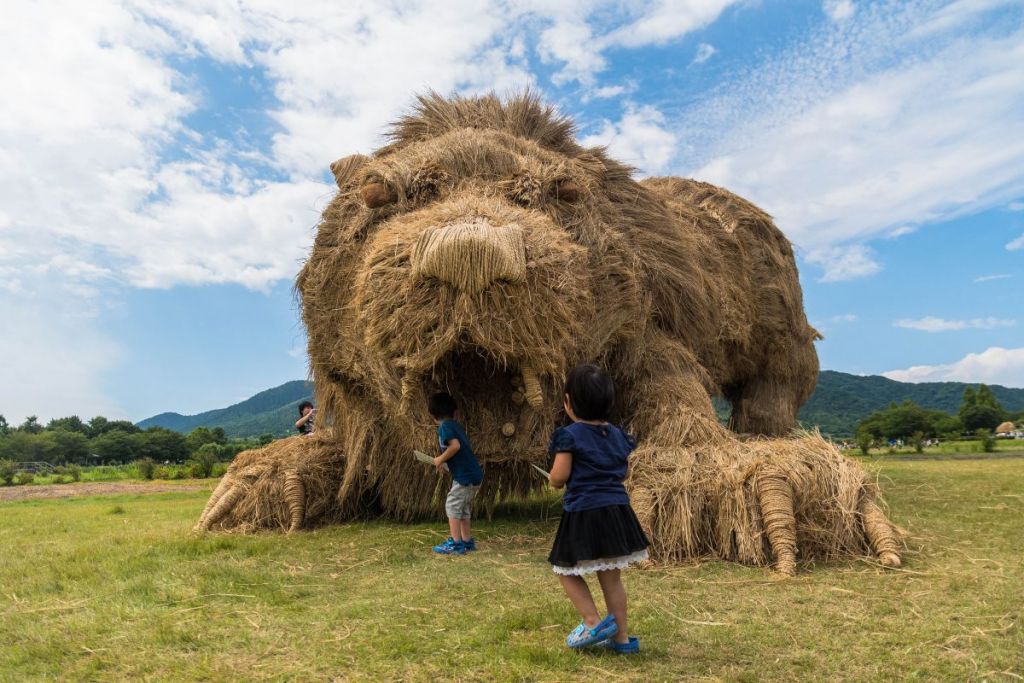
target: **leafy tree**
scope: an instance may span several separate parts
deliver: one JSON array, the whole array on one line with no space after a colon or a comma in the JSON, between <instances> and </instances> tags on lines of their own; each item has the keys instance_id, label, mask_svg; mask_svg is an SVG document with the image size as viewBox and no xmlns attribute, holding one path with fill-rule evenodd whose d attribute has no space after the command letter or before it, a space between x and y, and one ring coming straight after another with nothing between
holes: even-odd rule
<instances>
[{"instance_id":1,"label":"leafy tree","mask_svg":"<svg viewBox=\"0 0 1024 683\"><path fill-rule=\"evenodd\" d=\"M1004 414L1000 409L987 405L981 405L980 403L961 411L960 416L963 426L967 431L974 432L980 429L987 430L994 430L1003 420Z\"/></svg>"},{"instance_id":2,"label":"leafy tree","mask_svg":"<svg viewBox=\"0 0 1024 683\"><path fill-rule=\"evenodd\" d=\"M76 415L60 418L50 420L46 427L47 430L62 430L70 432L76 432L87 435L91 434L89 426Z\"/></svg>"},{"instance_id":3,"label":"leafy tree","mask_svg":"<svg viewBox=\"0 0 1024 683\"><path fill-rule=\"evenodd\" d=\"M0 414L0 436L7 436L10 432L10 428L9 424L4 416Z\"/></svg>"},{"instance_id":4,"label":"leafy tree","mask_svg":"<svg viewBox=\"0 0 1024 683\"><path fill-rule=\"evenodd\" d=\"M33 415L26 418L26 419L19 428L20 431L31 434L37 434L43 431L43 426L38 421L37 416Z\"/></svg>"},{"instance_id":5,"label":"leafy tree","mask_svg":"<svg viewBox=\"0 0 1024 683\"><path fill-rule=\"evenodd\" d=\"M215 443L207 443L195 451L188 462L191 476L195 478L207 478L211 476L214 465L218 462L221 446Z\"/></svg>"},{"instance_id":6,"label":"leafy tree","mask_svg":"<svg viewBox=\"0 0 1024 683\"><path fill-rule=\"evenodd\" d=\"M141 477L147 480L153 480L155 469L155 461L151 458L147 457L136 461L136 466Z\"/></svg>"},{"instance_id":7,"label":"leafy tree","mask_svg":"<svg viewBox=\"0 0 1024 683\"><path fill-rule=\"evenodd\" d=\"M858 433L865 432L878 439L895 438L911 438L917 431L928 437L935 436L942 432L958 429L958 419L940 411L925 409L906 399L902 404L891 404L888 408L868 415L858 427Z\"/></svg>"},{"instance_id":8,"label":"leafy tree","mask_svg":"<svg viewBox=\"0 0 1024 683\"><path fill-rule=\"evenodd\" d=\"M914 448L916 453L921 454L924 450L924 436L923 432L919 431L915 432L911 438L911 443Z\"/></svg>"},{"instance_id":9,"label":"leafy tree","mask_svg":"<svg viewBox=\"0 0 1024 683\"><path fill-rule=\"evenodd\" d=\"M93 437L97 437L114 430L121 431L130 434L138 433L142 431L138 426L127 420L110 420L102 416L96 416L89 421L89 434Z\"/></svg>"},{"instance_id":10,"label":"leafy tree","mask_svg":"<svg viewBox=\"0 0 1024 683\"><path fill-rule=\"evenodd\" d=\"M274 438L273 434L269 433L266 433L259 436L258 441L259 441L259 445L263 446L267 445L272 442Z\"/></svg>"},{"instance_id":11,"label":"leafy tree","mask_svg":"<svg viewBox=\"0 0 1024 683\"><path fill-rule=\"evenodd\" d=\"M39 461L54 462L58 461L59 450L56 442L50 433L34 433L23 431L19 429L0 441L0 458L5 458L18 462Z\"/></svg>"},{"instance_id":12,"label":"leafy tree","mask_svg":"<svg viewBox=\"0 0 1024 683\"><path fill-rule=\"evenodd\" d=\"M50 462L70 463L81 463L87 460L89 453L89 446L88 441L84 433L77 431L72 431L60 429L45 432L46 435L54 442L56 459Z\"/></svg>"},{"instance_id":13,"label":"leafy tree","mask_svg":"<svg viewBox=\"0 0 1024 683\"><path fill-rule=\"evenodd\" d=\"M964 429L973 433L980 429L994 430L1005 418L1005 411L987 385L981 383L976 390L970 386L965 389L961 406L958 414Z\"/></svg>"},{"instance_id":14,"label":"leafy tree","mask_svg":"<svg viewBox=\"0 0 1024 683\"><path fill-rule=\"evenodd\" d=\"M989 387L985 384L981 384L978 389L977 394L977 405L982 406L987 406L996 409L1001 413L1005 414L1005 411Z\"/></svg>"},{"instance_id":15,"label":"leafy tree","mask_svg":"<svg viewBox=\"0 0 1024 683\"><path fill-rule=\"evenodd\" d=\"M194 454L202 447L207 444L219 444L227 441L221 428L219 436L213 431L206 427L198 427L187 435L186 442L189 452Z\"/></svg>"},{"instance_id":16,"label":"leafy tree","mask_svg":"<svg viewBox=\"0 0 1024 683\"><path fill-rule=\"evenodd\" d=\"M975 435L981 440L982 450L986 453L990 453L996 451L996 442L991 430L981 428L975 431Z\"/></svg>"},{"instance_id":17,"label":"leafy tree","mask_svg":"<svg viewBox=\"0 0 1024 683\"><path fill-rule=\"evenodd\" d=\"M89 430L89 437L96 437L103 434L107 431L108 419L102 416L95 416L88 422Z\"/></svg>"},{"instance_id":18,"label":"leafy tree","mask_svg":"<svg viewBox=\"0 0 1024 683\"><path fill-rule=\"evenodd\" d=\"M184 461L189 455L185 436L177 432L158 427L154 427L143 432L132 435L132 440L135 446L135 455L143 457L147 457L159 462L169 461L176 463Z\"/></svg>"},{"instance_id":19,"label":"leafy tree","mask_svg":"<svg viewBox=\"0 0 1024 683\"><path fill-rule=\"evenodd\" d=\"M977 405L977 393L973 386L968 385L964 390L962 397L960 411L968 407L972 407Z\"/></svg>"},{"instance_id":20,"label":"leafy tree","mask_svg":"<svg viewBox=\"0 0 1024 683\"><path fill-rule=\"evenodd\" d=\"M935 410L932 423L934 432L926 435L934 437L952 434L955 439L964 428L958 416L950 415Z\"/></svg>"},{"instance_id":21,"label":"leafy tree","mask_svg":"<svg viewBox=\"0 0 1024 683\"><path fill-rule=\"evenodd\" d=\"M9 459L0 459L0 481L4 485L8 486L12 484L16 473L16 466L15 462Z\"/></svg>"},{"instance_id":22,"label":"leafy tree","mask_svg":"<svg viewBox=\"0 0 1024 683\"><path fill-rule=\"evenodd\" d=\"M107 422L107 431L114 430L118 430L130 434L140 433L143 430L129 420L112 420Z\"/></svg>"},{"instance_id":23,"label":"leafy tree","mask_svg":"<svg viewBox=\"0 0 1024 683\"><path fill-rule=\"evenodd\" d=\"M92 451L105 462L127 463L134 459L134 454L136 443L132 435L117 429L111 429L92 439L90 443Z\"/></svg>"},{"instance_id":24,"label":"leafy tree","mask_svg":"<svg viewBox=\"0 0 1024 683\"><path fill-rule=\"evenodd\" d=\"M871 434L867 432L859 432L857 439L857 445L863 455L869 455L870 450L873 440Z\"/></svg>"}]
</instances>

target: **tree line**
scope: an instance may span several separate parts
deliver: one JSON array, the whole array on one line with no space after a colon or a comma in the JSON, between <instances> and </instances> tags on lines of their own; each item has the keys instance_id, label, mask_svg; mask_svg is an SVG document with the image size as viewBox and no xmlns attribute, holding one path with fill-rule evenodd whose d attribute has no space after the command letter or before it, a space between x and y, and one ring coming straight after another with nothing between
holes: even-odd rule
<instances>
[{"instance_id":1,"label":"tree line","mask_svg":"<svg viewBox=\"0 0 1024 683\"><path fill-rule=\"evenodd\" d=\"M123 464L147 458L155 462L181 463L200 455L205 460L228 460L240 451L269 443L274 436L266 434L254 439L229 439L222 428L198 427L186 435L160 427L154 427L144 430L127 420L110 420L100 415L86 422L76 416L53 419L43 426L36 416L30 416L21 425L13 426L0 414L0 460L19 462L45 462L55 465Z\"/></svg>"},{"instance_id":2,"label":"tree line","mask_svg":"<svg viewBox=\"0 0 1024 683\"><path fill-rule=\"evenodd\" d=\"M1004 409L987 385L982 384L976 389L969 385L964 391L958 412L954 415L938 410L926 409L908 400L900 404L892 403L886 408L868 415L857 427L858 438L887 439L938 438L953 440L965 435L989 434L1005 421L1015 422L1024 420L1024 412L1010 413Z\"/></svg>"}]
</instances>

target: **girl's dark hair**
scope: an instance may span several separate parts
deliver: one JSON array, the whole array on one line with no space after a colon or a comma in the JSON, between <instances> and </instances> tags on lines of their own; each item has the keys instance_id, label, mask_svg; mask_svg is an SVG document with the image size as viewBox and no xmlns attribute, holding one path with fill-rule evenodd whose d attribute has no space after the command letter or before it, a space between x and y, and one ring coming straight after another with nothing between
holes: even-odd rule
<instances>
[{"instance_id":1,"label":"girl's dark hair","mask_svg":"<svg viewBox=\"0 0 1024 683\"><path fill-rule=\"evenodd\" d=\"M615 400L614 384L610 376L603 370L597 366L588 364L578 366L569 373L565 386L564 391L568 396L571 407L577 418L587 420L608 420Z\"/></svg>"},{"instance_id":2,"label":"girl's dark hair","mask_svg":"<svg viewBox=\"0 0 1024 683\"><path fill-rule=\"evenodd\" d=\"M433 418L438 419L452 418L456 409L456 403L454 399L449 393L434 393L430 398L428 404L428 412Z\"/></svg>"},{"instance_id":3,"label":"girl's dark hair","mask_svg":"<svg viewBox=\"0 0 1024 683\"><path fill-rule=\"evenodd\" d=\"M307 407L314 408L314 404L310 401L307 400L302 402L298 406L298 411L300 418L303 414L303 410Z\"/></svg>"}]
</instances>

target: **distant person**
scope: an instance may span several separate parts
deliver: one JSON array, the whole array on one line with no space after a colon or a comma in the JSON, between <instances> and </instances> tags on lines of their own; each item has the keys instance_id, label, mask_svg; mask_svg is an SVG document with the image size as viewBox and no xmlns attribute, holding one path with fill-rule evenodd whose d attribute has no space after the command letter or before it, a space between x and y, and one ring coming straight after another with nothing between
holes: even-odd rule
<instances>
[{"instance_id":1,"label":"distant person","mask_svg":"<svg viewBox=\"0 0 1024 683\"><path fill-rule=\"evenodd\" d=\"M445 542L433 548L435 553L451 555L462 555L477 549L471 533L471 503L482 483L483 473L471 446L469 438L463 428L454 418L456 407L455 399L447 393L436 393L429 399L428 412L437 424L438 441L441 454L434 459L434 464L440 472L446 463L452 478L452 484L446 499L445 507L449 522L450 536Z\"/></svg>"},{"instance_id":2,"label":"distant person","mask_svg":"<svg viewBox=\"0 0 1024 683\"><path fill-rule=\"evenodd\" d=\"M566 639L567 646L574 649L594 645L603 646L623 655L639 652L639 640L627 633L627 594L621 579L621 569L647 558L649 542L632 508L623 482L628 472L628 457L635 447L635 440L607 421L615 399L613 381L605 371L593 365L581 365L570 371L564 390L564 407L573 424L555 431L548 449L555 459L548 478L554 488L564 487L563 512L548 560L582 620ZM601 619L584 576L596 572L608 613Z\"/></svg>"},{"instance_id":3,"label":"distant person","mask_svg":"<svg viewBox=\"0 0 1024 683\"><path fill-rule=\"evenodd\" d=\"M303 435L309 435L313 433L316 410L313 403L307 400L299 404L298 408L300 417L295 423L296 429Z\"/></svg>"}]
</instances>

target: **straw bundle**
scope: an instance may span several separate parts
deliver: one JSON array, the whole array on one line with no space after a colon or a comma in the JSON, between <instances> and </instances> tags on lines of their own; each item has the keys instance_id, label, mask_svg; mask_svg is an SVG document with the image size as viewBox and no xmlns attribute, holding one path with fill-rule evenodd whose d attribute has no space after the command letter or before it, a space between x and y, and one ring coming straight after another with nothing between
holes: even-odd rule
<instances>
[{"instance_id":1,"label":"straw bundle","mask_svg":"<svg viewBox=\"0 0 1024 683\"><path fill-rule=\"evenodd\" d=\"M486 471L480 498L488 508L498 499L521 496L542 485L528 464L546 465L546 438L563 416L561 386L565 371L583 361L608 367L618 388L617 418L641 439L628 482L638 513L654 538L656 556L667 561L709 554L793 572L799 556L873 551L890 563L898 562L898 539L874 501L874 488L857 467L815 434L786 438L817 380L818 364L813 342L820 336L806 321L792 247L763 211L719 187L681 178L632 179L630 168L574 140L572 123L532 97L449 99L430 94L392 128L390 144L370 156L352 155L330 165L340 190L323 214L311 255L297 278L319 406L316 437L291 439L239 456L199 522L201 528L283 528L375 515L404 519L443 514L444 479L411 459L412 450L437 451L436 436L424 406L431 391L451 392ZM709 397L724 394L734 405L730 431L717 424ZM736 432L758 437L743 442Z\"/></svg>"},{"instance_id":2,"label":"straw bundle","mask_svg":"<svg viewBox=\"0 0 1024 683\"><path fill-rule=\"evenodd\" d=\"M336 513L336 495L344 459L332 441L313 435L279 440L261 449L240 453L233 462L212 495L195 528L202 531L231 529L247 531L265 528L276 528L286 531L296 530L308 522L312 524L330 520Z\"/></svg>"}]
</instances>

